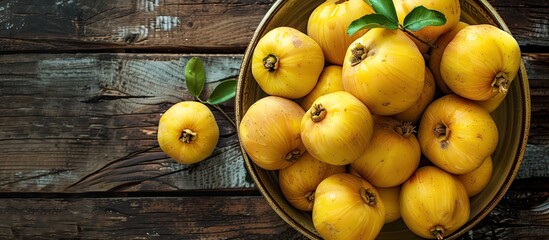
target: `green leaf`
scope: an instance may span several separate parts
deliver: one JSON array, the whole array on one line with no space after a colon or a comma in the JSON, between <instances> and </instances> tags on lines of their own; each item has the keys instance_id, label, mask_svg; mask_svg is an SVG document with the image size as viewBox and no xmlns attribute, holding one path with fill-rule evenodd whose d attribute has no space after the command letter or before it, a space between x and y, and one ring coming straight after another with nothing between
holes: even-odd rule
<instances>
[{"instance_id":1,"label":"green leaf","mask_svg":"<svg viewBox=\"0 0 549 240\"><path fill-rule=\"evenodd\" d=\"M208 103L213 105L222 103L227 101L235 97L236 93L236 84L237 84L236 80L232 79L231 80L227 80L222 82L218 85L216 87L212 92L207 101Z\"/></svg>"},{"instance_id":2,"label":"green leaf","mask_svg":"<svg viewBox=\"0 0 549 240\"><path fill-rule=\"evenodd\" d=\"M395 23L398 23L398 17L392 0L369 0L369 2L372 6L373 10L377 13L383 15Z\"/></svg>"},{"instance_id":3,"label":"green leaf","mask_svg":"<svg viewBox=\"0 0 549 240\"><path fill-rule=\"evenodd\" d=\"M186 86L189 92L192 96L197 97L201 94L205 83L205 73L204 66L201 60L196 57L192 57L187 63L185 67L185 72Z\"/></svg>"},{"instance_id":4,"label":"green leaf","mask_svg":"<svg viewBox=\"0 0 549 240\"><path fill-rule=\"evenodd\" d=\"M446 24L446 19L443 13L433 10L428 9L423 6L418 6L413 9L405 18L403 22L403 27L408 30L417 31L425 27L430 26L440 26Z\"/></svg>"},{"instance_id":5,"label":"green leaf","mask_svg":"<svg viewBox=\"0 0 549 240\"><path fill-rule=\"evenodd\" d=\"M394 30L398 29L398 22L395 22L383 15L379 14L370 14L362 17L352 22L347 29L347 34L352 35L358 31L368 28L384 28Z\"/></svg>"}]
</instances>

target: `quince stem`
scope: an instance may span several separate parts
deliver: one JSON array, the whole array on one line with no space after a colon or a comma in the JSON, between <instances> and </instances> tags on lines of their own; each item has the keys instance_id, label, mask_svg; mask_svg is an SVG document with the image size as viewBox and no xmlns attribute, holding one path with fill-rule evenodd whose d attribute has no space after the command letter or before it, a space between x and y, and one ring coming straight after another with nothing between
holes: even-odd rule
<instances>
[{"instance_id":1,"label":"quince stem","mask_svg":"<svg viewBox=\"0 0 549 240\"><path fill-rule=\"evenodd\" d=\"M507 75L503 72L499 72L495 77L492 83L491 84L492 87L497 88L497 90L501 93L505 93L508 91L508 87L509 81Z\"/></svg>"},{"instance_id":2,"label":"quince stem","mask_svg":"<svg viewBox=\"0 0 549 240\"><path fill-rule=\"evenodd\" d=\"M316 123L321 121L326 117L327 111L322 105L322 104L318 103L320 104L316 104L313 106L313 110L311 112L311 120Z\"/></svg>"},{"instance_id":3,"label":"quince stem","mask_svg":"<svg viewBox=\"0 0 549 240\"><path fill-rule=\"evenodd\" d=\"M438 226L433 227L430 231L433 236L438 240L443 240L444 238L444 228L442 226L436 225Z\"/></svg>"},{"instance_id":4,"label":"quince stem","mask_svg":"<svg viewBox=\"0 0 549 240\"><path fill-rule=\"evenodd\" d=\"M415 126L411 123L413 122L401 122L396 128L396 132L400 134L401 136L406 137L410 137L415 132Z\"/></svg>"},{"instance_id":5,"label":"quince stem","mask_svg":"<svg viewBox=\"0 0 549 240\"><path fill-rule=\"evenodd\" d=\"M361 197L364 202L365 203L371 206L375 206L377 201L375 193L373 193L371 189L362 187L359 191Z\"/></svg>"},{"instance_id":6,"label":"quince stem","mask_svg":"<svg viewBox=\"0 0 549 240\"><path fill-rule=\"evenodd\" d=\"M183 142L184 143L190 143L196 139L198 134L189 129L184 129L186 130L183 130L179 139L179 141Z\"/></svg>"},{"instance_id":7,"label":"quince stem","mask_svg":"<svg viewBox=\"0 0 549 240\"><path fill-rule=\"evenodd\" d=\"M406 29L403 25L399 24L398 27L398 29L402 31L418 41L432 48L438 48L438 46L434 44L428 42L422 39L417 36L412 32Z\"/></svg>"}]
</instances>

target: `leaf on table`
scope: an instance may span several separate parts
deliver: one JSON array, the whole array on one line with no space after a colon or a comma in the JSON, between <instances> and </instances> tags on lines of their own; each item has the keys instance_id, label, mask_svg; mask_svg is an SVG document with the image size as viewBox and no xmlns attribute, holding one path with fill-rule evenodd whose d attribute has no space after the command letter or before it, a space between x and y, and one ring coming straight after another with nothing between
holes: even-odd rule
<instances>
[{"instance_id":1,"label":"leaf on table","mask_svg":"<svg viewBox=\"0 0 549 240\"><path fill-rule=\"evenodd\" d=\"M232 80L227 80L222 82L218 85L216 87L212 92L209 97L207 101L208 103L213 105L222 103L227 101L235 97L236 93L236 84L237 84L236 80L230 79Z\"/></svg>"},{"instance_id":2,"label":"leaf on table","mask_svg":"<svg viewBox=\"0 0 549 240\"><path fill-rule=\"evenodd\" d=\"M187 63L185 67L185 73L186 85L189 92L192 96L197 97L201 94L205 83L205 72L203 63L200 59L196 57L192 57Z\"/></svg>"}]
</instances>

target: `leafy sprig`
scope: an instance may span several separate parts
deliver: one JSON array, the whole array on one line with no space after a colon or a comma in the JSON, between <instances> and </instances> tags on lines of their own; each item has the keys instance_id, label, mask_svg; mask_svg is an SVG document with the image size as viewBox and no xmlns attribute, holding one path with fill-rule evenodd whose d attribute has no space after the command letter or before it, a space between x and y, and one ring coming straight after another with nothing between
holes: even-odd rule
<instances>
[{"instance_id":1,"label":"leafy sprig","mask_svg":"<svg viewBox=\"0 0 549 240\"><path fill-rule=\"evenodd\" d=\"M363 29L376 28L383 28L393 30L400 30L406 33L415 39L431 47L436 48L433 44L421 39L412 33L425 27L430 26L441 26L446 23L446 19L443 13L435 10L428 9L423 6L417 6L409 13L405 17L402 24L399 23L397 14L392 0L364 0L371 5L375 13L366 15L352 22L347 29L347 34L351 35Z\"/></svg>"},{"instance_id":2,"label":"leafy sprig","mask_svg":"<svg viewBox=\"0 0 549 240\"><path fill-rule=\"evenodd\" d=\"M203 63L200 59L196 57L192 57L185 66L185 76L186 86L190 94L197 100L202 103L207 104L213 107L222 113L227 120L236 128L236 124L234 122L218 105L234 98L236 94L236 79L232 78L223 81L215 87L206 101L200 98L202 92L205 84L206 79L205 74L205 69Z\"/></svg>"}]
</instances>

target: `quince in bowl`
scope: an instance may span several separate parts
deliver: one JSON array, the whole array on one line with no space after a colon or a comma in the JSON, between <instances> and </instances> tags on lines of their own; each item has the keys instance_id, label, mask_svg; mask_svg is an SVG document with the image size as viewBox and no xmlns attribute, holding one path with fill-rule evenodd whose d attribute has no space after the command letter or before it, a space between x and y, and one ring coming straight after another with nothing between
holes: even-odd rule
<instances>
[{"instance_id":1,"label":"quince in bowl","mask_svg":"<svg viewBox=\"0 0 549 240\"><path fill-rule=\"evenodd\" d=\"M243 143L244 134L248 135L251 122L242 122L250 110L256 115L267 115L275 109L286 114L284 117L272 115L276 122L263 119L254 123L257 130L274 131L283 129L294 134L293 140L300 137L301 117L310 113L310 109L299 109L299 104L306 93L310 92L318 79L322 78L321 69L331 65L339 66L336 71L345 71L345 60L336 54L320 50L321 44L313 47L306 36L309 18L315 9L326 1L318 0L307 1L293 0L279 0L274 3L257 28L245 53L239 74L236 99L236 116L242 152L246 167L260 192L278 215L295 229L310 239L323 239L322 235L315 227L311 210L297 209L284 194L279 181L281 172L291 164L280 163L268 165L268 169L257 164L252 158L260 158L277 152L267 149L271 147L281 149L274 136L265 136L269 143L263 145L264 149L252 152ZM505 97L500 99L501 103L495 105L486 101L477 91L462 92L459 85L454 82L448 82L447 86L437 82L437 92L433 99L441 99L447 94L453 95L442 100L459 102L457 95L468 97L468 101L475 102L484 107L495 125L497 144L490 152L491 170L489 179L481 191L477 191L468 198L469 211L467 215L458 216L465 219L459 227L444 235L445 239L453 239L467 232L488 215L504 195L515 177L524 156L530 124L530 95L528 81L524 65L519 58L517 65L516 75L505 88ZM286 35L294 34L301 45L308 47L308 51L315 60L309 61L300 60L300 70L314 72L313 76L290 75L293 89L287 98L276 92L269 93L259 84L253 68L254 53L263 37L272 30L281 27L294 29L302 33L285 32ZM509 29L493 7L486 0L459 0L460 9L459 20L464 25L491 25L509 34ZM383 224L378 234L374 234L376 239L414 239L422 237L410 229L401 217L396 220ZM283 157L287 160L294 160L300 156L307 156L310 165L320 166L320 163L309 159L318 157L316 152L308 151L307 147L295 143ZM370 106L368 100L360 97L360 93L352 93L370 109L370 113L363 114L365 119L371 122L362 125L375 129L371 121L377 122L377 115L390 116L394 111ZM423 169L415 177L440 175L449 176L445 181L451 184L452 176L472 171L460 167L455 170L442 171L426 171L431 169ZM351 183L357 179L341 175L351 164L347 161L329 171L341 181L348 179ZM431 60L443 58L441 52L420 47L421 43L411 40L418 45L417 52L421 55L431 55ZM430 66L428 57L425 62L426 67L440 70L432 72L437 80L442 72L451 78L451 69L442 70L443 66ZM433 155L421 153L432 161L418 163L420 169L425 165L431 165L426 168L440 167L444 165L432 160ZM360 143L364 144L364 139L373 139L376 135L375 131L362 136ZM351 94L340 94L342 103ZM254 139L258 145L262 138L259 134ZM279 95L263 101L258 101L270 95ZM357 144L350 140L341 146ZM392 209L387 200L385 210ZM258 102L263 105L255 108L251 107ZM476 161L475 165L480 169L481 162ZM421 128L417 135L421 139ZM347 151L352 151L354 147L348 147ZM429 39L429 33L422 36ZM447 21L457 21L448 17ZM270 67L274 66L275 62L270 62ZM327 144L327 149L335 144ZM455 194L445 190L448 195ZM362 191L367 197L369 192ZM457 122L466 120L457 118ZM427 196L419 195L420 199ZM243 128L248 128L245 134ZM379 194L375 191L370 194ZM318 62L321 58L320 68ZM355 41L358 37L349 41ZM283 42L278 43L283 46Z\"/></svg>"}]
</instances>

